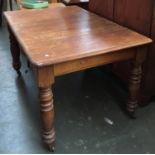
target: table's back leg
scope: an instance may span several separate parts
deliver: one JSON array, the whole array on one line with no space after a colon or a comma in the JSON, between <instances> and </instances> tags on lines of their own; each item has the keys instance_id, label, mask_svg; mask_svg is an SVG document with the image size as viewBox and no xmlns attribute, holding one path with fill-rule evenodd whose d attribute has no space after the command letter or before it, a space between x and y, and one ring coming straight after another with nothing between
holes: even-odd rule
<instances>
[{"instance_id":1,"label":"table's back leg","mask_svg":"<svg viewBox=\"0 0 155 155\"><path fill-rule=\"evenodd\" d=\"M3 0L0 0L0 26L2 26L2 19L3 7Z\"/></svg>"},{"instance_id":2,"label":"table's back leg","mask_svg":"<svg viewBox=\"0 0 155 155\"><path fill-rule=\"evenodd\" d=\"M9 0L10 9L12 12L13 8L12 0Z\"/></svg>"},{"instance_id":3,"label":"table's back leg","mask_svg":"<svg viewBox=\"0 0 155 155\"><path fill-rule=\"evenodd\" d=\"M20 48L18 43L14 35L9 27L8 26L10 37L10 48L12 56L13 62L13 64L12 62L13 67L16 71L19 76L21 75L20 68L21 68L20 55Z\"/></svg>"},{"instance_id":4,"label":"table's back leg","mask_svg":"<svg viewBox=\"0 0 155 155\"><path fill-rule=\"evenodd\" d=\"M54 151L55 136L54 123L54 108L53 99L53 95L51 87L54 82L53 68L51 67L42 67L37 69L37 79L39 91L40 107L41 114L43 126L43 132L42 137L43 135L43 140L44 144L48 147L49 150Z\"/></svg>"},{"instance_id":5,"label":"table's back leg","mask_svg":"<svg viewBox=\"0 0 155 155\"><path fill-rule=\"evenodd\" d=\"M135 116L135 111L138 105L138 97L140 86L141 81L142 69L140 65L135 62L133 62L132 70L131 73L129 81L129 97L127 105L127 109L129 113L130 116L134 118Z\"/></svg>"},{"instance_id":6,"label":"table's back leg","mask_svg":"<svg viewBox=\"0 0 155 155\"><path fill-rule=\"evenodd\" d=\"M135 55L135 59L132 60L132 65L131 74L129 80L129 96L127 104L127 110L129 114L132 118L135 118L135 111L138 105L138 101L140 89L141 84L142 72L142 65L145 59L146 53L146 48L142 47L137 49L137 53Z\"/></svg>"}]
</instances>

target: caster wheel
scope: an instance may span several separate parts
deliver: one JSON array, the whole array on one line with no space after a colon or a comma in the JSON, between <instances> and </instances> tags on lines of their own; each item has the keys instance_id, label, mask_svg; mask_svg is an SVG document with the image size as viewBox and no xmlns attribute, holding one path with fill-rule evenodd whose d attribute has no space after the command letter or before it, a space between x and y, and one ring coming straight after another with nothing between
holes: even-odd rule
<instances>
[{"instance_id":1,"label":"caster wheel","mask_svg":"<svg viewBox=\"0 0 155 155\"><path fill-rule=\"evenodd\" d=\"M19 70L17 72L19 78L21 76L21 72Z\"/></svg>"},{"instance_id":2,"label":"caster wheel","mask_svg":"<svg viewBox=\"0 0 155 155\"><path fill-rule=\"evenodd\" d=\"M136 119L136 115L135 112L128 112L129 117L132 119Z\"/></svg>"},{"instance_id":3,"label":"caster wheel","mask_svg":"<svg viewBox=\"0 0 155 155\"><path fill-rule=\"evenodd\" d=\"M48 148L50 152L54 152L55 148L54 146L50 145L48 145Z\"/></svg>"}]
</instances>

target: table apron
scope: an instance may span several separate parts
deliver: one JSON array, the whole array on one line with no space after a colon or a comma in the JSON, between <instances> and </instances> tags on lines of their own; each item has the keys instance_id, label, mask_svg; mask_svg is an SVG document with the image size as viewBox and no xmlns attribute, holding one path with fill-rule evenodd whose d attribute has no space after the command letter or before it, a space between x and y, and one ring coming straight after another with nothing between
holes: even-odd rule
<instances>
[{"instance_id":1,"label":"table apron","mask_svg":"<svg viewBox=\"0 0 155 155\"><path fill-rule=\"evenodd\" d=\"M100 55L98 55L90 57L78 59L62 63L56 64L54 66L54 76L59 76L70 73L86 69L102 65L113 63L119 61L131 59L135 57L135 54L137 50L137 48L131 49L124 49L126 50L112 52Z\"/></svg>"}]
</instances>

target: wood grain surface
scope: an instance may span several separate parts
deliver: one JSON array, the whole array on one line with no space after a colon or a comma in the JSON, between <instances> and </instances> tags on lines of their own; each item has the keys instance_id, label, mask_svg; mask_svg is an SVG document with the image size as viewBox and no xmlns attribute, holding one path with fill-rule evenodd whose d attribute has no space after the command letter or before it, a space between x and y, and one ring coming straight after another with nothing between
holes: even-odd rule
<instances>
[{"instance_id":1,"label":"wood grain surface","mask_svg":"<svg viewBox=\"0 0 155 155\"><path fill-rule=\"evenodd\" d=\"M150 39L128 29L98 16L92 13L90 13L78 7L74 6L69 6L71 7L61 8L45 9L41 10L23 11L6 12L5 16L17 39L32 63L39 66L60 63L67 61L74 60L80 58L92 56L127 48L145 44L146 44L152 41Z\"/></svg>"}]
</instances>

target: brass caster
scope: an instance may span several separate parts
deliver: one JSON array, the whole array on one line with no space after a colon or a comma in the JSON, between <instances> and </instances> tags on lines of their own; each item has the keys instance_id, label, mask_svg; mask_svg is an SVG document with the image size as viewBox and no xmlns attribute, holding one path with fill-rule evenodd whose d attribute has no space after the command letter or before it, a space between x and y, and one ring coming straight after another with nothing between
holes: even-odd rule
<instances>
[{"instance_id":1,"label":"brass caster","mask_svg":"<svg viewBox=\"0 0 155 155\"><path fill-rule=\"evenodd\" d=\"M136 119L136 113L134 112L129 112L128 110L128 116L132 119Z\"/></svg>"},{"instance_id":2,"label":"brass caster","mask_svg":"<svg viewBox=\"0 0 155 155\"><path fill-rule=\"evenodd\" d=\"M47 145L47 147L50 152L54 152L55 151L55 147L52 143L52 145L48 144L50 145Z\"/></svg>"},{"instance_id":3,"label":"brass caster","mask_svg":"<svg viewBox=\"0 0 155 155\"><path fill-rule=\"evenodd\" d=\"M21 75L21 73L18 69L17 71L18 77L22 76Z\"/></svg>"}]
</instances>

